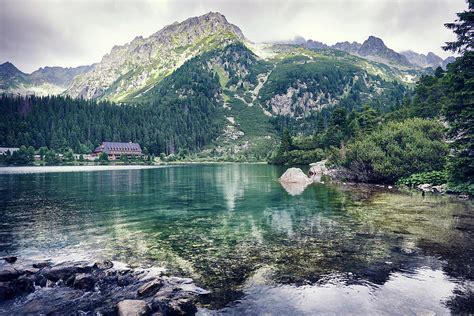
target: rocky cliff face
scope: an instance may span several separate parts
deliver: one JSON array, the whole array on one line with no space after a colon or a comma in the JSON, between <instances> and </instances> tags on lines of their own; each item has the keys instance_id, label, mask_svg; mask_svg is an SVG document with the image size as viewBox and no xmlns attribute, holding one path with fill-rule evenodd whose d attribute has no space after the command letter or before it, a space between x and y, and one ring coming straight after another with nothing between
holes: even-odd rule
<instances>
[{"instance_id":1,"label":"rocky cliff face","mask_svg":"<svg viewBox=\"0 0 474 316\"><path fill-rule=\"evenodd\" d=\"M87 99L98 98L106 98L118 101L133 97L150 88L180 66L187 60L204 52L234 42L245 40L241 30L236 26L228 22L224 16L218 13L211 12L202 16L190 18L182 22L169 25L147 38L138 37L128 44L113 47L110 53L104 56L101 62L96 65L93 70L77 78L66 92L71 97L82 97Z\"/></svg>"},{"instance_id":2,"label":"rocky cliff face","mask_svg":"<svg viewBox=\"0 0 474 316\"><path fill-rule=\"evenodd\" d=\"M339 42L333 45L332 48L339 50L340 50L353 54L357 54L360 48L361 48L361 44L356 42L355 41L351 43L347 41L343 42Z\"/></svg>"}]
</instances>

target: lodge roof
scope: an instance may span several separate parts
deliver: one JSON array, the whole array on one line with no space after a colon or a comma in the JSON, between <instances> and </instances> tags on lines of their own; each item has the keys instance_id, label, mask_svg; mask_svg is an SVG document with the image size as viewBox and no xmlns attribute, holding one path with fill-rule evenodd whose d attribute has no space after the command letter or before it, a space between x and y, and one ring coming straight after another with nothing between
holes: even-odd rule
<instances>
[{"instance_id":1,"label":"lodge roof","mask_svg":"<svg viewBox=\"0 0 474 316\"><path fill-rule=\"evenodd\" d=\"M130 142L131 143L117 142L101 142L103 143L94 150L95 153L104 152L108 154L111 153L139 153L143 152L139 144Z\"/></svg>"}]
</instances>

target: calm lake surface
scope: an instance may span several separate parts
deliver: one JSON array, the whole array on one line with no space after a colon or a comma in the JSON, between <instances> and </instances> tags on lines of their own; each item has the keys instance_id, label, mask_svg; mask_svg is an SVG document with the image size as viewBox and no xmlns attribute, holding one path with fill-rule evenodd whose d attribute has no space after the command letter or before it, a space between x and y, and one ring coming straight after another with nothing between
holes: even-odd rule
<instances>
[{"instance_id":1,"label":"calm lake surface","mask_svg":"<svg viewBox=\"0 0 474 316\"><path fill-rule=\"evenodd\" d=\"M88 170L73 172L82 169L61 170L38 167L31 170L0 168L0 256L13 255L32 258L81 259L111 259L141 266L165 266L173 272L194 278L198 283L213 292L202 303L201 314L211 314L217 311L232 314L396 314L444 314L474 311L474 212L472 202L439 196L422 196L417 192L410 193L373 187L321 184L310 185L304 190L286 189L276 180L286 169L273 166L254 164L224 164L220 165L189 165L127 170Z\"/></svg>"}]
</instances>

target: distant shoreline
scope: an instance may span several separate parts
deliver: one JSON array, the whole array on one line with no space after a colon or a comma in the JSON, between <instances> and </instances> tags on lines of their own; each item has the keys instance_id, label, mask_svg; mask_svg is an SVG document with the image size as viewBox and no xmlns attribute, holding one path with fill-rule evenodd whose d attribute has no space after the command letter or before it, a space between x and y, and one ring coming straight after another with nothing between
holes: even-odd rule
<instances>
[{"instance_id":1,"label":"distant shoreline","mask_svg":"<svg viewBox=\"0 0 474 316\"><path fill-rule=\"evenodd\" d=\"M0 166L0 175L11 174L24 174L41 173L81 172L102 171L125 170L130 170L153 169L168 166L176 166L206 164L212 165L217 164L266 164L266 162L225 162L203 161L184 161L182 162L177 161L173 162L163 162L150 165L71 165L67 166L63 165L39 166L40 165L24 166Z\"/></svg>"},{"instance_id":2,"label":"distant shoreline","mask_svg":"<svg viewBox=\"0 0 474 316\"><path fill-rule=\"evenodd\" d=\"M79 172L98 171L121 170L131 170L150 169L163 167L159 165L88 165L80 165L78 166L14 166L0 167L0 174L21 174L40 173L63 172Z\"/></svg>"}]
</instances>

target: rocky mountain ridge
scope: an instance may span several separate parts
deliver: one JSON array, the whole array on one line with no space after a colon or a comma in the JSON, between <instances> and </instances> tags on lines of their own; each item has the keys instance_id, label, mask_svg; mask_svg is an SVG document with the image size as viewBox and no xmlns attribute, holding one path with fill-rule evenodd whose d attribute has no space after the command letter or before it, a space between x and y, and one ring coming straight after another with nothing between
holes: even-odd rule
<instances>
[{"instance_id":1,"label":"rocky mountain ridge","mask_svg":"<svg viewBox=\"0 0 474 316\"><path fill-rule=\"evenodd\" d=\"M211 12L201 16L190 18L180 23L176 22L165 27L147 38L137 37L132 41L122 46L115 46L92 71L76 78L71 86L67 89L66 94L75 97L82 97L86 99L105 98L118 101L138 95L142 92L153 87L159 81L181 66L186 60L218 47L222 47L237 41L245 41L245 37L237 26L230 24L222 14Z\"/></svg>"},{"instance_id":2,"label":"rocky mountain ridge","mask_svg":"<svg viewBox=\"0 0 474 316\"><path fill-rule=\"evenodd\" d=\"M25 73L21 71L10 62L6 62L0 65L0 93L11 93L24 95L31 94L43 95L52 94L58 94L63 92L71 83L75 77L92 69L94 65L74 67L48 67L40 68L30 74Z\"/></svg>"},{"instance_id":3,"label":"rocky mountain ridge","mask_svg":"<svg viewBox=\"0 0 474 316\"><path fill-rule=\"evenodd\" d=\"M190 18L180 23L176 22L145 38L139 36L125 45L115 46L95 65L72 68L50 67L41 68L29 75L20 71L9 62L0 66L0 92L27 94L58 94L62 93L75 97L81 97L87 99L107 99L120 102L128 102L148 91L182 65L185 61L209 51L234 43L242 42L262 59L271 60L276 54L273 45L267 45L269 54L261 54L257 44L250 43L238 27L228 22L222 14L215 12L210 12L204 15ZM293 40L280 43L276 46L292 45L301 46L310 50L340 50L367 60L387 65L391 68L376 70L381 74L403 70L418 70L426 66L445 66L451 59L443 60L432 53L425 55L412 52L400 54L387 47L381 39L371 36L363 43L351 42L340 42L330 46L318 41L297 37ZM394 76L403 82L413 82L413 73ZM373 69L376 64L366 64Z\"/></svg>"}]
</instances>

